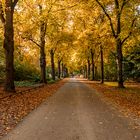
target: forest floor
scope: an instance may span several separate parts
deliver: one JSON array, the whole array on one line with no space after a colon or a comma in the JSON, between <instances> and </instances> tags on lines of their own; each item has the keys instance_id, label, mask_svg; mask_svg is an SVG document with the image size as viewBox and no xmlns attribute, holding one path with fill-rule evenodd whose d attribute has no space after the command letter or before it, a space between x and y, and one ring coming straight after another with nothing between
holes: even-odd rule
<instances>
[{"instance_id":1,"label":"forest floor","mask_svg":"<svg viewBox=\"0 0 140 140\"><path fill-rule=\"evenodd\" d=\"M125 88L121 89L118 88L116 82L106 82L103 84L99 83L101 82L94 81L82 80L82 82L83 82L90 86L97 91L98 91L99 95L101 95L104 100L112 105L113 105L121 112L127 117L130 117L137 121L138 119L140 122L140 83L131 82L125 83ZM140 124L139 126L136 127L140 127ZM80 78L79 80L81 81Z\"/></svg>"},{"instance_id":2,"label":"forest floor","mask_svg":"<svg viewBox=\"0 0 140 140\"><path fill-rule=\"evenodd\" d=\"M4 93L2 87L0 87L0 137L1 137L6 134L12 129L28 114L33 110L36 108L44 101L49 97L55 93L58 89L59 88L67 82L67 79L65 79L60 81L53 84L49 84L44 86L40 85L39 85L34 89L35 88L29 86L25 87L17 87L16 92L17 90L17 93L12 95L7 95L7 93ZM95 81L90 81L83 79L76 79L90 86L97 91L99 92L97 92L101 97L104 101L110 104L110 106L114 106L127 117L131 117L133 118L138 122L140 118L140 83L127 83L125 84L126 88L122 89L118 89L116 86L116 83L112 82L107 82L104 84L100 84L99 82ZM135 129L139 129L140 127L136 122L134 130Z\"/></svg>"},{"instance_id":3,"label":"forest floor","mask_svg":"<svg viewBox=\"0 0 140 140\"><path fill-rule=\"evenodd\" d=\"M101 94L88 85L82 82L75 78L70 78L61 88L57 90L58 91L46 101L41 104L38 108L33 111L20 122L14 129L0 140L140 140L140 129L136 128L135 122L128 117L126 117L114 107L114 105L109 104L103 100L103 96L99 96Z\"/></svg>"},{"instance_id":4,"label":"forest floor","mask_svg":"<svg viewBox=\"0 0 140 140\"><path fill-rule=\"evenodd\" d=\"M41 85L37 85L32 87L30 86L20 87L16 87L16 93L9 94L3 91L3 87L1 84L0 89L0 137L1 137L6 134L17 125L19 121L20 121L28 114L33 110L38 107L41 103L54 93L65 83L67 79L65 79L55 83L46 85L45 86Z\"/></svg>"}]
</instances>

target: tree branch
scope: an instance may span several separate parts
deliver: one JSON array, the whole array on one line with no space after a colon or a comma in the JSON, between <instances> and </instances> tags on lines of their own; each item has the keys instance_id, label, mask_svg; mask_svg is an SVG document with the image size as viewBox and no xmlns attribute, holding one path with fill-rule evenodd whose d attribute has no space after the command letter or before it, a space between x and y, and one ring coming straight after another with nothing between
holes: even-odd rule
<instances>
[{"instance_id":1,"label":"tree branch","mask_svg":"<svg viewBox=\"0 0 140 140\"><path fill-rule=\"evenodd\" d=\"M120 15L122 13L124 6L131 0L123 0L123 1L120 11Z\"/></svg>"},{"instance_id":2,"label":"tree branch","mask_svg":"<svg viewBox=\"0 0 140 140\"><path fill-rule=\"evenodd\" d=\"M110 17L105 8L101 3L99 0L96 0L96 1L98 4L102 9L108 19L109 19L110 25L112 32L113 35L116 39L116 34L114 28L111 17Z\"/></svg>"},{"instance_id":3,"label":"tree branch","mask_svg":"<svg viewBox=\"0 0 140 140\"><path fill-rule=\"evenodd\" d=\"M115 2L116 9L119 9L120 6L118 0L114 0Z\"/></svg>"},{"instance_id":4,"label":"tree branch","mask_svg":"<svg viewBox=\"0 0 140 140\"><path fill-rule=\"evenodd\" d=\"M31 38L28 39L32 42L40 48L42 47L36 42L36 41Z\"/></svg>"},{"instance_id":5,"label":"tree branch","mask_svg":"<svg viewBox=\"0 0 140 140\"><path fill-rule=\"evenodd\" d=\"M25 37L21 36L22 39L25 39L32 42L40 48L42 47L31 37Z\"/></svg>"},{"instance_id":6,"label":"tree branch","mask_svg":"<svg viewBox=\"0 0 140 140\"><path fill-rule=\"evenodd\" d=\"M12 8L14 9L16 5L19 0L14 0L12 4Z\"/></svg>"},{"instance_id":7,"label":"tree branch","mask_svg":"<svg viewBox=\"0 0 140 140\"><path fill-rule=\"evenodd\" d=\"M136 19L135 17L132 21L130 29L130 31L126 37L122 40L121 44L123 45L123 44L132 34L132 29L136 20Z\"/></svg>"}]
</instances>

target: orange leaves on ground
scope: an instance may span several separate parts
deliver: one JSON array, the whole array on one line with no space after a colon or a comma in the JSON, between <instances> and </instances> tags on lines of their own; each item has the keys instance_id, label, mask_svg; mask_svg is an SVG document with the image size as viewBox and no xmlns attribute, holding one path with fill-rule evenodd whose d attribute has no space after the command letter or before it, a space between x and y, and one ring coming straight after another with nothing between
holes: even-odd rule
<instances>
[{"instance_id":1,"label":"orange leaves on ground","mask_svg":"<svg viewBox=\"0 0 140 140\"><path fill-rule=\"evenodd\" d=\"M127 115L132 115L136 117L140 117L140 88L139 83L130 83L132 84L128 83L126 84L126 88L122 89L120 89L116 87L110 86L103 84L92 82L88 82L88 84L98 91L100 92L98 93L102 93L103 97L109 101L114 104L116 104L117 107Z\"/></svg>"},{"instance_id":2,"label":"orange leaves on ground","mask_svg":"<svg viewBox=\"0 0 140 140\"><path fill-rule=\"evenodd\" d=\"M55 91L65 83L64 80L56 83L55 84L47 85L41 88L37 88L36 90L32 90L29 92L16 94L0 100L0 137L7 133L10 130L15 127L15 126L21 119L38 106L45 100L54 93L55 93ZM2 99L2 96L5 96L4 92L2 95L1 93L1 97ZM0 91L1 92L2 93L2 91Z\"/></svg>"}]
</instances>

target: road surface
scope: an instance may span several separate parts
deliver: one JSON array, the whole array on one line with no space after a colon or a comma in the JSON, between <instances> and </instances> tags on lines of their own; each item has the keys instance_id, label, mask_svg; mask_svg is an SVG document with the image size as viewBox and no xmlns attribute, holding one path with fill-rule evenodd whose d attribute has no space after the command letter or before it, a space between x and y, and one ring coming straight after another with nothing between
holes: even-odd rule
<instances>
[{"instance_id":1,"label":"road surface","mask_svg":"<svg viewBox=\"0 0 140 140\"><path fill-rule=\"evenodd\" d=\"M24 119L19 125L6 136L1 140L140 140L140 130L133 130L129 124L129 120L123 117L120 117L120 113L111 108L110 106L103 102L93 89L78 81L73 78L56 92L52 97L41 105L26 117Z\"/></svg>"}]
</instances>

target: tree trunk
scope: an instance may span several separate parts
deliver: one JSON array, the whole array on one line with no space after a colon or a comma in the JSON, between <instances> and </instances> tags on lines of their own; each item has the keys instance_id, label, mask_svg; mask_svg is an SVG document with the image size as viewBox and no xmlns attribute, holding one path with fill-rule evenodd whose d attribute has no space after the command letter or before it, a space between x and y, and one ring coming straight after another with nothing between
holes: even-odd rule
<instances>
[{"instance_id":1,"label":"tree trunk","mask_svg":"<svg viewBox=\"0 0 140 140\"><path fill-rule=\"evenodd\" d=\"M46 29L46 25L43 20L42 22L41 20L40 25L41 23L40 28L40 61L41 75L41 83L47 83L46 78L46 60L45 47L45 43ZM42 14L42 7L43 6L39 5L40 13L41 16Z\"/></svg>"},{"instance_id":2,"label":"tree trunk","mask_svg":"<svg viewBox=\"0 0 140 140\"><path fill-rule=\"evenodd\" d=\"M58 77L60 80L61 76L61 60L58 60Z\"/></svg>"},{"instance_id":3,"label":"tree trunk","mask_svg":"<svg viewBox=\"0 0 140 140\"><path fill-rule=\"evenodd\" d=\"M134 26L135 19L132 20L131 28L127 36L123 39L122 38L121 33L122 35L123 24L121 24L121 20L123 11L125 6L126 6L127 3L129 3L129 0L127 1L123 0L122 5L120 2L122 1L116 0L114 2L115 13L114 13L116 17L116 21L115 22L117 23L114 23L114 18L111 18L111 17L108 13L106 9L106 6L103 4L98 0L96 0L96 1L102 9L108 19L110 23L111 30L114 38L116 41L117 56L118 64L117 63L118 71L118 87L120 88L124 88L123 73L123 69L122 60L123 62L122 46L127 39L131 36L132 32L133 31L131 31ZM117 26L114 26L115 25Z\"/></svg>"},{"instance_id":4,"label":"tree trunk","mask_svg":"<svg viewBox=\"0 0 140 140\"><path fill-rule=\"evenodd\" d=\"M6 65L6 76L4 90L8 92L15 92L14 77L14 34L13 21L13 17L14 11L12 9L8 10L10 9L5 9L5 14L6 18L5 16L4 32L4 42L3 47L5 51ZM11 4L10 2L6 2L6 7L7 7L11 8Z\"/></svg>"},{"instance_id":5,"label":"tree trunk","mask_svg":"<svg viewBox=\"0 0 140 140\"><path fill-rule=\"evenodd\" d=\"M64 66L63 62L61 66L62 68L62 78L64 78Z\"/></svg>"},{"instance_id":6,"label":"tree trunk","mask_svg":"<svg viewBox=\"0 0 140 140\"><path fill-rule=\"evenodd\" d=\"M123 74L123 65L122 61L123 63L123 58L122 49L121 40L119 39L116 40L117 44L117 53L118 67L118 87L120 88L124 88Z\"/></svg>"},{"instance_id":7,"label":"tree trunk","mask_svg":"<svg viewBox=\"0 0 140 140\"><path fill-rule=\"evenodd\" d=\"M54 52L52 48L50 52L51 58L51 64L52 72L51 70L52 78L54 81L55 79L55 70L54 57Z\"/></svg>"},{"instance_id":8,"label":"tree trunk","mask_svg":"<svg viewBox=\"0 0 140 140\"><path fill-rule=\"evenodd\" d=\"M65 67L65 77L68 77L68 68Z\"/></svg>"},{"instance_id":9,"label":"tree trunk","mask_svg":"<svg viewBox=\"0 0 140 140\"><path fill-rule=\"evenodd\" d=\"M98 73L97 66L95 66L95 79L98 80Z\"/></svg>"},{"instance_id":10,"label":"tree trunk","mask_svg":"<svg viewBox=\"0 0 140 140\"><path fill-rule=\"evenodd\" d=\"M84 78L88 79L87 78L87 65L85 65L84 68Z\"/></svg>"},{"instance_id":11,"label":"tree trunk","mask_svg":"<svg viewBox=\"0 0 140 140\"><path fill-rule=\"evenodd\" d=\"M117 0L117 3L115 3L116 13L117 28L117 35L115 39L116 39L117 46L116 44L117 52L118 66L118 87L120 88L124 88L124 86L123 81L124 83L123 78L123 68L122 63L123 59L122 48L122 42L120 37L122 25L121 27L121 14L119 10L119 1Z\"/></svg>"},{"instance_id":12,"label":"tree trunk","mask_svg":"<svg viewBox=\"0 0 140 140\"><path fill-rule=\"evenodd\" d=\"M87 61L88 67L88 75L87 76L89 80L90 78L90 61L89 57Z\"/></svg>"},{"instance_id":13,"label":"tree trunk","mask_svg":"<svg viewBox=\"0 0 140 140\"><path fill-rule=\"evenodd\" d=\"M95 79L94 74L94 54L92 48L91 50L91 57L92 69L92 81Z\"/></svg>"},{"instance_id":14,"label":"tree trunk","mask_svg":"<svg viewBox=\"0 0 140 140\"><path fill-rule=\"evenodd\" d=\"M66 75L66 68L64 64L63 65L63 76L65 79Z\"/></svg>"},{"instance_id":15,"label":"tree trunk","mask_svg":"<svg viewBox=\"0 0 140 140\"><path fill-rule=\"evenodd\" d=\"M45 53L44 49L46 48L42 47L40 49L40 56L41 54L40 58L40 62L41 74L41 83L47 83L46 78L46 60Z\"/></svg>"},{"instance_id":16,"label":"tree trunk","mask_svg":"<svg viewBox=\"0 0 140 140\"><path fill-rule=\"evenodd\" d=\"M103 85L104 81L104 64L103 53L103 49L101 45L100 47L101 59L101 82Z\"/></svg>"}]
</instances>

